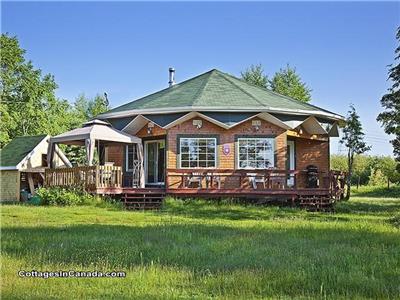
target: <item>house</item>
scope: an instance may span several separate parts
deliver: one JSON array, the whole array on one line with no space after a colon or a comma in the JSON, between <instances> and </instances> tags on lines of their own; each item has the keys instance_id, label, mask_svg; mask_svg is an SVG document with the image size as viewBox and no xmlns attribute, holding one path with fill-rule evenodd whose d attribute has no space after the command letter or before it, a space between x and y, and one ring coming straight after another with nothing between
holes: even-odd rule
<instances>
[{"instance_id":1,"label":"house","mask_svg":"<svg viewBox=\"0 0 400 300\"><path fill-rule=\"evenodd\" d=\"M144 183L140 187L164 189L167 194L185 196L191 195L210 196L282 195L295 199L304 194L325 195L332 189L332 175L329 159L329 137L338 137L338 128L345 121L342 116L319 107L296 100L253 85L233 76L214 69L180 83L174 83L174 70L170 69L169 87L118 107L98 116L101 120L110 124L114 130L140 138L143 144L109 143L103 148L100 138L97 146L102 154L100 162L120 168L122 175L121 187L140 188L132 184L131 178L138 172L143 172ZM143 151L143 158L138 154Z\"/></svg>"},{"instance_id":2,"label":"house","mask_svg":"<svg viewBox=\"0 0 400 300\"><path fill-rule=\"evenodd\" d=\"M37 136L28 136L16 137L2 149L0 151L0 201L9 200L20 200L21 190L26 190L33 194L35 189L39 186L43 184L44 170L47 165L47 156L48 146L50 135L39 135ZM69 161L61 151L57 148L55 160L55 165L58 167L69 165Z\"/></svg>"}]
</instances>

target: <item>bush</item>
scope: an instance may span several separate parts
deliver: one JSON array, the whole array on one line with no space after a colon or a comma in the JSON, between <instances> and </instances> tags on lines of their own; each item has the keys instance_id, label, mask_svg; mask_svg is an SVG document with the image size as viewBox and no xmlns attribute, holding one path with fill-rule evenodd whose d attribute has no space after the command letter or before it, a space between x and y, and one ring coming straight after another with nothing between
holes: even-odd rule
<instances>
[{"instance_id":1,"label":"bush","mask_svg":"<svg viewBox=\"0 0 400 300\"><path fill-rule=\"evenodd\" d=\"M70 206L77 205L81 205L92 201L93 196L81 190L77 189L68 189L57 187L53 187L51 188L40 188L37 194L41 199L41 203L44 205Z\"/></svg>"},{"instance_id":2,"label":"bush","mask_svg":"<svg viewBox=\"0 0 400 300\"><path fill-rule=\"evenodd\" d=\"M371 186L382 186L386 184L387 183L387 179L384 175L382 171L379 169L373 169L370 176L368 184Z\"/></svg>"},{"instance_id":3,"label":"bush","mask_svg":"<svg viewBox=\"0 0 400 300\"><path fill-rule=\"evenodd\" d=\"M64 206L87 205L108 208L114 208L121 209L124 207L120 201L107 197L101 197L92 195L88 193L81 189L73 188L69 188L69 189L57 187L50 188L40 188L37 193L41 200L41 205Z\"/></svg>"}]
</instances>

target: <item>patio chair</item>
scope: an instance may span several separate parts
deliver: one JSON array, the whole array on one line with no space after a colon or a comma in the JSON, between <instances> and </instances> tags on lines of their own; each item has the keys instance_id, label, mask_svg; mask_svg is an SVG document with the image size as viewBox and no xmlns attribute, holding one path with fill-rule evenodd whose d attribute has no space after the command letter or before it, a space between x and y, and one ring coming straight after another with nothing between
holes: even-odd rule
<instances>
[{"instance_id":1,"label":"patio chair","mask_svg":"<svg viewBox=\"0 0 400 300\"><path fill-rule=\"evenodd\" d=\"M206 173L205 177L206 181L207 189L210 186L212 189L212 186L209 185L212 183L217 183L218 190L219 189L221 189L221 176L217 175L215 175L212 173Z\"/></svg>"},{"instance_id":2,"label":"patio chair","mask_svg":"<svg viewBox=\"0 0 400 300\"><path fill-rule=\"evenodd\" d=\"M201 189L202 187L203 174L199 172L193 172L188 179L187 186L189 186L194 183L196 183L198 184L198 188Z\"/></svg>"},{"instance_id":3,"label":"patio chair","mask_svg":"<svg viewBox=\"0 0 400 300\"><path fill-rule=\"evenodd\" d=\"M256 173L247 173L247 176L254 189L257 189L257 183L261 183L262 184L264 189L266 188L265 181L266 183L266 179L264 175L259 175Z\"/></svg>"},{"instance_id":4,"label":"patio chair","mask_svg":"<svg viewBox=\"0 0 400 300\"><path fill-rule=\"evenodd\" d=\"M287 180L286 176L282 176L281 174L271 174L269 179L270 183L272 189L284 189L286 184L287 184Z\"/></svg>"}]
</instances>

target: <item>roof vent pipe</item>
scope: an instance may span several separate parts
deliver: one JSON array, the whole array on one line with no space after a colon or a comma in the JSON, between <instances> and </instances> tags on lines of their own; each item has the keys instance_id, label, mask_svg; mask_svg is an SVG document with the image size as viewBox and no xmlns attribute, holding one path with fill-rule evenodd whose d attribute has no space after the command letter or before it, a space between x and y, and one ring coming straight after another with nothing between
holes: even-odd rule
<instances>
[{"instance_id":1,"label":"roof vent pipe","mask_svg":"<svg viewBox=\"0 0 400 300\"><path fill-rule=\"evenodd\" d=\"M175 80L175 69L171 67L170 69L169 67L169 82L168 82L170 87L174 85L176 83Z\"/></svg>"}]
</instances>

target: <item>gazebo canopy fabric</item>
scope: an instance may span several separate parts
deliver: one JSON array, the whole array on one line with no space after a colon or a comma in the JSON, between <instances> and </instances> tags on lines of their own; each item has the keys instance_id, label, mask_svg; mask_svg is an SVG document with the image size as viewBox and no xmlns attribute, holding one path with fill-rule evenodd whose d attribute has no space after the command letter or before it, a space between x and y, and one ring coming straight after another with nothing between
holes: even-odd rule
<instances>
[{"instance_id":1,"label":"gazebo canopy fabric","mask_svg":"<svg viewBox=\"0 0 400 300\"><path fill-rule=\"evenodd\" d=\"M83 127L72 130L61 134L51 138L50 141L53 143L57 143L73 145L85 145L86 140L99 140L103 141L125 143L130 144L132 143L137 144L141 144L141 139L137 137L127 134L111 127L109 123L99 120L94 120L83 124Z\"/></svg>"},{"instance_id":2,"label":"gazebo canopy fabric","mask_svg":"<svg viewBox=\"0 0 400 300\"><path fill-rule=\"evenodd\" d=\"M143 148L141 139L135 136L130 135L113 128L109 123L96 119L83 124L83 127L71 130L51 138L50 139L48 155L48 162L50 167L52 167L53 156L56 144L79 145L84 145L86 149L87 161L89 166L93 164L94 153L95 149L96 141L130 144L136 144L141 167L139 171L140 187L144 187Z\"/></svg>"}]
</instances>

